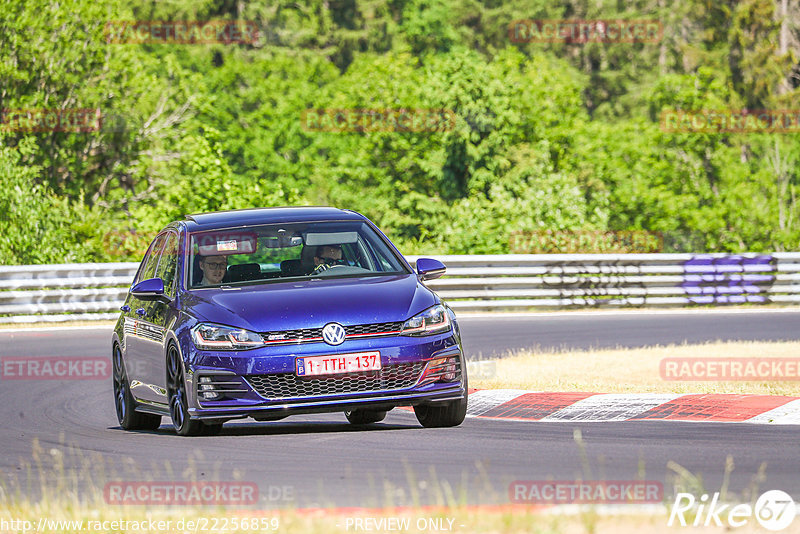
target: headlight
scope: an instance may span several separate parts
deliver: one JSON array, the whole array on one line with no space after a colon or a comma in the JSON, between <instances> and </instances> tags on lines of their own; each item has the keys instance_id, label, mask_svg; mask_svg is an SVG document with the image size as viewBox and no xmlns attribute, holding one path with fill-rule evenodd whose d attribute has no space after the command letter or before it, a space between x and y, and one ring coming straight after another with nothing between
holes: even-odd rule
<instances>
[{"instance_id":1,"label":"headlight","mask_svg":"<svg viewBox=\"0 0 800 534\"><path fill-rule=\"evenodd\" d=\"M401 335L423 336L446 331L450 329L450 320L448 312L443 305L436 305L407 320L403 325Z\"/></svg>"},{"instance_id":2,"label":"headlight","mask_svg":"<svg viewBox=\"0 0 800 534\"><path fill-rule=\"evenodd\" d=\"M249 349L262 346L265 344L261 336L253 331L206 323L201 323L192 328L192 336L195 344L199 349L214 350L236 350Z\"/></svg>"}]
</instances>

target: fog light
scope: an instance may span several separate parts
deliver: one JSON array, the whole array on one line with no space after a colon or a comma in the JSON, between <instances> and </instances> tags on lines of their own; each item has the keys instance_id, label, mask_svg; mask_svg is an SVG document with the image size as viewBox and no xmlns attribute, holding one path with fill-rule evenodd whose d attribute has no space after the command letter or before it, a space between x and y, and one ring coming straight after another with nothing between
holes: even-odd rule
<instances>
[{"instance_id":1,"label":"fog light","mask_svg":"<svg viewBox=\"0 0 800 534\"><path fill-rule=\"evenodd\" d=\"M428 363L424 372L420 379L419 384L435 382L450 382L458 380L459 375L458 370L458 357L443 357L432 360Z\"/></svg>"},{"instance_id":2,"label":"fog light","mask_svg":"<svg viewBox=\"0 0 800 534\"><path fill-rule=\"evenodd\" d=\"M446 373L442 376L444 381L454 381L456 378L456 370L455 359L451 358L447 360L452 363L443 367L444 372Z\"/></svg>"},{"instance_id":3,"label":"fog light","mask_svg":"<svg viewBox=\"0 0 800 534\"><path fill-rule=\"evenodd\" d=\"M212 382L211 377L204 376L199 378L199 390L201 397L207 400L214 400L220 398L220 394L213 390L215 387Z\"/></svg>"}]
</instances>

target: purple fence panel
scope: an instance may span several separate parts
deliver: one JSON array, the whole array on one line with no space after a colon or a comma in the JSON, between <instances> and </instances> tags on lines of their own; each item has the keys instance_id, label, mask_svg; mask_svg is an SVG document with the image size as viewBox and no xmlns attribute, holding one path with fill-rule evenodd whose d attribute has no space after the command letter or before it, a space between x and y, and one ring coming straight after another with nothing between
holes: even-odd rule
<instances>
[{"instance_id":1,"label":"purple fence panel","mask_svg":"<svg viewBox=\"0 0 800 534\"><path fill-rule=\"evenodd\" d=\"M776 270L774 258L770 255L760 255L751 257L733 254L720 257L708 255L698 255L684 262L684 281L681 285L687 295L690 302L698 304L722 304L765 303L770 301L767 291L775 281L775 275L767 274Z\"/></svg>"}]
</instances>

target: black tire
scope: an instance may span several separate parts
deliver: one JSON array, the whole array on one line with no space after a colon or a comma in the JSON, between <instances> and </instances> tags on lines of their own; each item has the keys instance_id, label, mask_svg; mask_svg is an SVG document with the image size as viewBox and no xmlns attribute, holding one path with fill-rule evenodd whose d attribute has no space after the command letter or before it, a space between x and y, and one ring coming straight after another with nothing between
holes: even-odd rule
<instances>
[{"instance_id":1,"label":"black tire","mask_svg":"<svg viewBox=\"0 0 800 534\"><path fill-rule=\"evenodd\" d=\"M344 411L346 417L351 424L358 425L370 424L379 422L385 419L387 411L382 411L362 409L358 409L350 411Z\"/></svg>"},{"instance_id":2,"label":"black tire","mask_svg":"<svg viewBox=\"0 0 800 534\"><path fill-rule=\"evenodd\" d=\"M136 403L130 390L127 374L119 345L115 344L113 348L112 361L113 371L112 375L116 414L120 426L125 430L154 430L160 427L162 417L157 415L136 412Z\"/></svg>"},{"instance_id":3,"label":"black tire","mask_svg":"<svg viewBox=\"0 0 800 534\"><path fill-rule=\"evenodd\" d=\"M221 432L223 424L213 424L203 423L203 427L202 434L206 436L216 436Z\"/></svg>"},{"instance_id":4,"label":"black tire","mask_svg":"<svg viewBox=\"0 0 800 534\"><path fill-rule=\"evenodd\" d=\"M183 363L177 348L170 344L167 356L167 390L170 414L173 426L177 434L181 436L195 436L203 434L205 430L205 425L197 419L192 419L188 411L188 401Z\"/></svg>"},{"instance_id":5,"label":"black tire","mask_svg":"<svg viewBox=\"0 0 800 534\"><path fill-rule=\"evenodd\" d=\"M414 412L419 422L423 427L430 428L452 427L460 425L464 421L467 410L467 398L466 393L464 398L440 406L424 405L414 406ZM468 386L466 372L463 373L464 382L464 390L468 392Z\"/></svg>"}]
</instances>

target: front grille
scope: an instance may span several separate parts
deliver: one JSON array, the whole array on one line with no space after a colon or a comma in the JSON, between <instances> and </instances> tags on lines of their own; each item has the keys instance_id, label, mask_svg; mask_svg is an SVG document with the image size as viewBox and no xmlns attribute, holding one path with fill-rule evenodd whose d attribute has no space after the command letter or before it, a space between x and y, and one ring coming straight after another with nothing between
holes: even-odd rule
<instances>
[{"instance_id":1,"label":"front grille","mask_svg":"<svg viewBox=\"0 0 800 534\"><path fill-rule=\"evenodd\" d=\"M263 340L267 342L299 342L323 338L322 337L322 328L315 328L311 329L299 329L282 331L268 332L261 334Z\"/></svg>"},{"instance_id":2,"label":"front grille","mask_svg":"<svg viewBox=\"0 0 800 534\"><path fill-rule=\"evenodd\" d=\"M291 373L287 373L263 375L246 375L246 379L258 394L268 399L277 399L294 398L403 389L411 387L416 383L425 365L424 361L387 366L378 371L373 371L321 377L299 377Z\"/></svg>"},{"instance_id":3,"label":"front grille","mask_svg":"<svg viewBox=\"0 0 800 534\"><path fill-rule=\"evenodd\" d=\"M318 341L322 339L322 327L318 328L299 329L268 332L261 333L262 338L265 342L273 344L280 343L298 343L314 341ZM357 337L386 335L395 334L401 330L403 322L387 322L380 323L345 326L346 338L351 337Z\"/></svg>"},{"instance_id":4,"label":"front grille","mask_svg":"<svg viewBox=\"0 0 800 534\"><path fill-rule=\"evenodd\" d=\"M348 326L345 327L346 332L346 336L357 336L375 334L392 333L396 333L400 331L402 327L403 322L391 322L387 323L381 323L360 325Z\"/></svg>"}]
</instances>

